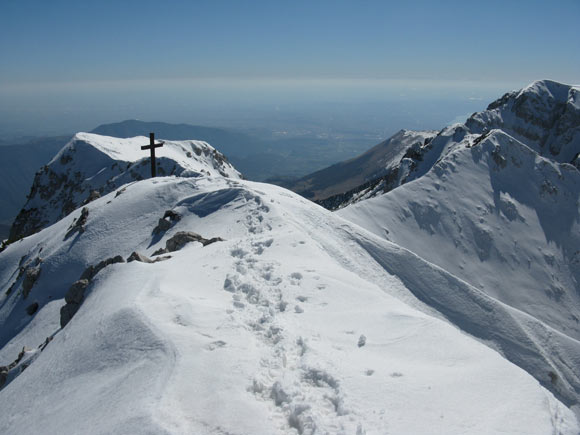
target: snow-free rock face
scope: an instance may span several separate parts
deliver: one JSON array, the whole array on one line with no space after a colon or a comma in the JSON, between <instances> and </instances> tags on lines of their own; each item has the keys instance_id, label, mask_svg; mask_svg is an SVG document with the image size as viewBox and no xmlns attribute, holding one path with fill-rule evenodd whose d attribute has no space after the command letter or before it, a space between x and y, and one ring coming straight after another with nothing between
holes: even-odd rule
<instances>
[{"instance_id":1,"label":"snow-free rock face","mask_svg":"<svg viewBox=\"0 0 580 435\"><path fill-rule=\"evenodd\" d=\"M0 433L36 434L77 432L85 434L166 433L248 433L255 434L378 433L476 433L577 434L579 427L569 407L578 402L580 387L577 371L580 355L578 343L541 322L507 306L412 253L366 231L284 189L275 186L224 177L164 177L136 182L87 204L82 228L67 236L84 214L80 209L38 233L8 246L0 255ZM189 242L160 261L113 261L117 258L157 258L153 253L185 235ZM37 268L41 271L24 301L22 269ZM25 310L33 299L39 306L32 316ZM443 318L440 313L460 325L468 335ZM519 368L490 347L500 349ZM159 219L169 219L169 225L159 226ZM481 338L490 348L468 334Z\"/></svg>"},{"instance_id":2,"label":"snow-free rock face","mask_svg":"<svg viewBox=\"0 0 580 435\"><path fill-rule=\"evenodd\" d=\"M141 137L122 139L87 133L78 133L53 159L36 174L27 202L18 215L12 226L9 239L13 241L38 231L64 217L83 204L91 201L128 183L150 177L150 161L146 151L141 151L140 146L149 144L149 138ZM227 161L223 155L205 142L193 140L189 141L165 141L163 148L158 148L156 154L158 176L171 175L186 177L194 177L204 175L218 175L240 179L240 174Z\"/></svg>"}]
</instances>

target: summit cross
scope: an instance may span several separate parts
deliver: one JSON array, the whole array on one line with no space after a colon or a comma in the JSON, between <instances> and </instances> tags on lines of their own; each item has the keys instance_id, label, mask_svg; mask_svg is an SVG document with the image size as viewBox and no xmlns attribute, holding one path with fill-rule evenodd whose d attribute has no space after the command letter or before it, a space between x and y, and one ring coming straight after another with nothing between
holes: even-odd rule
<instances>
[{"instance_id":1,"label":"summit cross","mask_svg":"<svg viewBox=\"0 0 580 435\"><path fill-rule=\"evenodd\" d=\"M156 177L155 151L155 148L158 148L163 146L164 142L161 142L156 144L155 141L154 137L154 133L150 133L149 138L150 136L150 143L149 145L141 146L142 151L143 150L150 150L151 154L151 174L152 178Z\"/></svg>"}]
</instances>

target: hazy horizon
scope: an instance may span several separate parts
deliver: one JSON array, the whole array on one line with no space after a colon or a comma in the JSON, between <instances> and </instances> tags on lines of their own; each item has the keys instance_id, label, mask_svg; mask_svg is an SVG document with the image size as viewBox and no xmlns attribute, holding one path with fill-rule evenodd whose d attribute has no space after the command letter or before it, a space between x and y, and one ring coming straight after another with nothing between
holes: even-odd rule
<instances>
[{"instance_id":1,"label":"hazy horizon","mask_svg":"<svg viewBox=\"0 0 580 435\"><path fill-rule=\"evenodd\" d=\"M417 129L439 129L454 121L459 122L473 112L484 109L489 103L506 92L523 86L528 83L487 83L414 80L305 80L242 80L214 79L210 80L179 80L54 83L29 85L25 87L0 87L0 131L4 137L56 135L91 130L100 124L132 119L213 126L246 130L258 129L275 130L297 128L300 119L304 127L315 124L319 129L338 128L366 131L383 137L402 128Z\"/></svg>"},{"instance_id":2,"label":"hazy horizon","mask_svg":"<svg viewBox=\"0 0 580 435\"><path fill-rule=\"evenodd\" d=\"M580 83L580 57L575 55L578 39L576 26L567 24L571 17L580 16L580 2L564 0L554 4L538 0L520 3L491 0L483 5L451 0L440 3L425 1L397 2L391 1L273 2L262 0L247 2L197 2L173 0L161 4L152 1L96 2L5 0L0 5L3 22L0 35L0 133L4 138L65 134L92 129L101 124L133 119L282 132L355 130L382 138L401 128L438 129L477 110L481 110L505 92L523 87L535 80L550 79L571 84Z\"/></svg>"}]
</instances>

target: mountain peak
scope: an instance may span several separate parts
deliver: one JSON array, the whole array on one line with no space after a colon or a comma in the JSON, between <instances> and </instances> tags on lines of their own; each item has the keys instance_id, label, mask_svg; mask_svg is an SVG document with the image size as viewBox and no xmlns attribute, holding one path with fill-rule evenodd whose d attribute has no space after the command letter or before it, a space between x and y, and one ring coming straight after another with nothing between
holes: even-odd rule
<instances>
[{"instance_id":1,"label":"mountain peak","mask_svg":"<svg viewBox=\"0 0 580 435\"><path fill-rule=\"evenodd\" d=\"M580 148L580 88L549 80L541 80L532 83L521 90L508 93L490 104L486 110L472 115L465 124L473 134L481 134L495 128L501 129L518 140L525 143L541 155L562 163L571 163Z\"/></svg>"},{"instance_id":2,"label":"mountain peak","mask_svg":"<svg viewBox=\"0 0 580 435\"><path fill-rule=\"evenodd\" d=\"M123 139L82 132L76 134L56 155L49 163L37 172L27 202L13 223L10 233L10 240L15 240L33 233L59 220L83 204L129 183L150 177L149 156L140 147L149 143L149 138L142 136ZM185 177L216 176L238 179L242 176L227 160L223 155L206 142L193 140L185 141L165 141L164 146L158 151L157 162L158 175L171 175Z\"/></svg>"}]
</instances>

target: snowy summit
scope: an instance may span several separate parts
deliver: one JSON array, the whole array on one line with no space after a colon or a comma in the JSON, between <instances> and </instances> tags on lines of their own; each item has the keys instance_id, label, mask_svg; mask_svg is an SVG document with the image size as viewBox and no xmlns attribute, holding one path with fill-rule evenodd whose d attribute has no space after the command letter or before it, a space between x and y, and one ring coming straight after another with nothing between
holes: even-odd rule
<instances>
[{"instance_id":1,"label":"snowy summit","mask_svg":"<svg viewBox=\"0 0 580 435\"><path fill-rule=\"evenodd\" d=\"M150 174L148 153L141 150L141 145L149 145L149 138L141 136L125 139L121 139L88 133L77 133L52 160L37 173L27 202L17 217L11 229L10 240L15 240L33 233L55 222L68 214L81 205L128 183L148 178ZM157 171L159 175L174 175L184 177L195 177L203 175L219 175L227 177L239 178L240 174L229 163L225 157L206 142L192 140L190 141L165 141L163 151L157 159Z\"/></svg>"},{"instance_id":2,"label":"snowy summit","mask_svg":"<svg viewBox=\"0 0 580 435\"><path fill-rule=\"evenodd\" d=\"M575 297L578 266L570 250L577 246L578 168L549 159L499 128L477 134L458 127L437 134L427 151L439 152L437 158L425 154L409 172L409 181L382 195L361 201L335 214L283 188L245 180L211 147L194 142L176 143L173 157L159 152L166 176L146 180L146 156L122 151L127 143L147 144L146 137L125 140L83 134L62 150L34 181L39 189L53 173L71 181L79 170L81 191L66 188L66 180L50 195L31 196L27 210L39 209L39 231L9 244L0 256L0 434L68 433L203 434L492 434L578 434L580 342L572 317L580 315ZM526 290L536 280L554 286L552 297L539 285ZM73 210L64 210L62 198L73 198ZM454 244L465 260L454 264ZM101 193L85 202L92 189ZM195 155L205 160L188 164ZM559 271L560 281L548 279Z\"/></svg>"}]
</instances>

